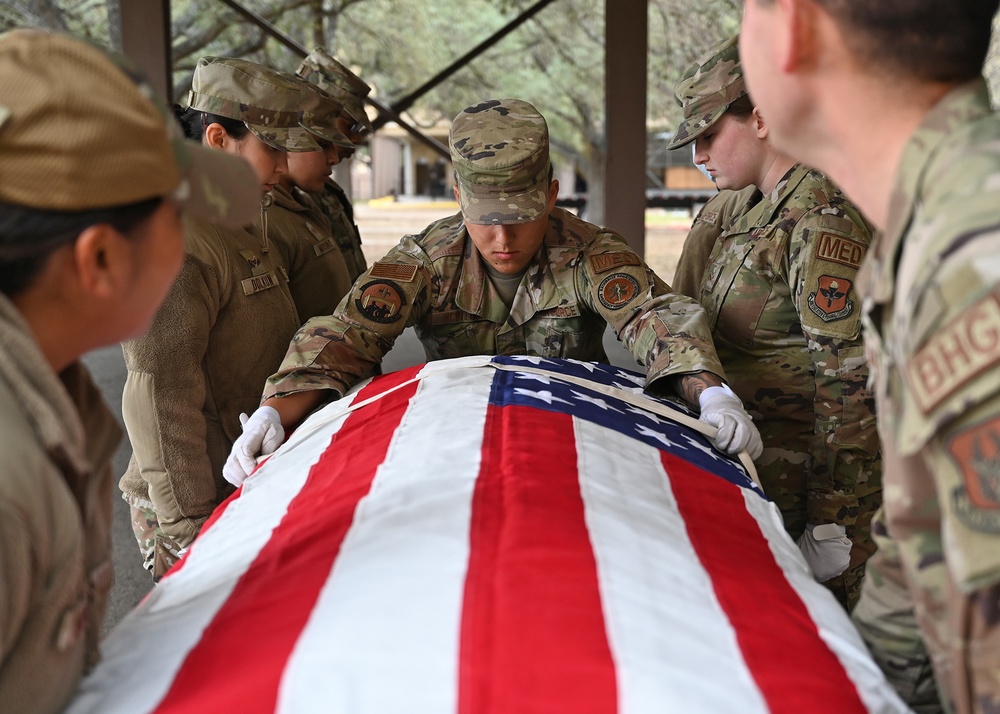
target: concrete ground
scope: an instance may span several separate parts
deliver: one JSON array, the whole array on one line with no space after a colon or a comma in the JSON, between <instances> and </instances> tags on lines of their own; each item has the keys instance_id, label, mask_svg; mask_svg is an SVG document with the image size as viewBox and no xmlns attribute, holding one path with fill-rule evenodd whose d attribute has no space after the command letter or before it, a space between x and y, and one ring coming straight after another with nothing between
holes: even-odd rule
<instances>
[{"instance_id":1,"label":"concrete ground","mask_svg":"<svg viewBox=\"0 0 1000 714\"><path fill-rule=\"evenodd\" d=\"M406 233L418 233L431 222L457 212L457 204L442 201L430 203L394 203L374 202L356 207L356 218L362 237L366 258L370 264L381 257ZM151 579L141 565L139 553L131 529L128 509L117 490L112 496L114 517L113 532L113 558L116 580L111 595L105 625L106 632L119 622L142 598L152 587ZM647 215L646 257L650 266L666 280L670 281L690 221L688 217L650 210ZM121 421L121 397L126 375L120 347L112 346L89 354L84 359L102 390L109 405ZM386 373L425 361L422 349L412 330L407 330L384 360L383 367ZM631 357L609 332L605 336L605 345L611 362L616 365L638 369ZM123 474L132 452L126 438L117 452L114 464L116 474Z\"/></svg>"}]
</instances>

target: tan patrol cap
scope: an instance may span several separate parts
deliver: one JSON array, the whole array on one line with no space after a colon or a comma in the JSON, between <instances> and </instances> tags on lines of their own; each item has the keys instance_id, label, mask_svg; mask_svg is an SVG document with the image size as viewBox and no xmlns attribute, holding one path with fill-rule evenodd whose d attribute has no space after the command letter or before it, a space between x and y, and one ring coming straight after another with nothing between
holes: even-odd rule
<instances>
[{"instance_id":1,"label":"tan patrol cap","mask_svg":"<svg viewBox=\"0 0 1000 714\"><path fill-rule=\"evenodd\" d=\"M343 111L342 105L329 94L316 85L297 78L296 79L304 88L303 97L301 126L319 139L344 148L353 149L354 145L347 136L340 131L336 121Z\"/></svg>"},{"instance_id":2,"label":"tan patrol cap","mask_svg":"<svg viewBox=\"0 0 1000 714\"><path fill-rule=\"evenodd\" d=\"M189 104L192 109L242 121L254 135L271 146L293 152L317 151L320 147L300 123L305 90L295 79L261 64L237 58L207 56L199 59L192 81Z\"/></svg>"},{"instance_id":3,"label":"tan patrol cap","mask_svg":"<svg viewBox=\"0 0 1000 714\"><path fill-rule=\"evenodd\" d=\"M459 189L460 204L465 221L474 224L514 224L530 222L543 216L548 206L550 162L547 123L535 107L526 101L515 99L490 99L466 108L453 121L449 136L449 145Z\"/></svg>"},{"instance_id":4,"label":"tan patrol cap","mask_svg":"<svg viewBox=\"0 0 1000 714\"><path fill-rule=\"evenodd\" d=\"M189 212L221 224L237 226L251 222L259 209L260 185L245 160L185 140L175 119L155 100L152 88L124 58L112 57L99 48L65 35L23 28L0 35L0 201L39 210L83 211L122 206L153 198L172 196Z\"/></svg>"},{"instance_id":5,"label":"tan patrol cap","mask_svg":"<svg viewBox=\"0 0 1000 714\"><path fill-rule=\"evenodd\" d=\"M716 44L692 64L674 88L675 96L683 111L684 118L667 147L672 150L684 146L693 141L722 117L733 102L748 93L739 56L738 35Z\"/></svg>"},{"instance_id":6,"label":"tan patrol cap","mask_svg":"<svg viewBox=\"0 0 1000 714\"><path fill-rule=\"evenodd\" d=\"M297 76L319 86L342 104L346 113L367 132L373 131L373 126L364 108L364 100L370 92L371 87L320 47L312 51L300 64L296 72Z\"/></svg>"}]
</instances>

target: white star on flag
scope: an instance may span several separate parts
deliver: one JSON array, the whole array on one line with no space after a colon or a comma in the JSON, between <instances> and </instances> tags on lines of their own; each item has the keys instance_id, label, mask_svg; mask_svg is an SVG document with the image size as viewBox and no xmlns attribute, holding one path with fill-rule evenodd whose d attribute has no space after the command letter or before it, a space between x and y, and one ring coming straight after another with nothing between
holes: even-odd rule
<instances>
[{"instance_id":1,"label":"white star on flag","mask_svg":"<svg viewBox=\"0 0 1000 714\"><path fill-rule=\"evenodd\" d=\"M651 412L640 408L629 406L626 412L647 418L657 424L663 423L663 420Z\"/></svg>"},{"instance_id":2,"label":"white star on flag","mask_svg":"<svg viewBox=\"0 0 1000 714\"><path fill-rule=\"evenodd\" d=\"M551 392L547 390L536 392L531 390L519 388L515 388L514 393L518 395L537 399L550 405L556 402L567 404L572 404L569 401L553 396Z\"/></svg>"},{"instance_id":3,"label":"white star on flag","mask_svg":"<svg viewBox=\"0 0 1000 714\"><path fill-rule=\"evenodd\" d=\"M546 375L524 372L517 372L518 378L524 380L533 380L547 385L551 384L550 378Z\"/></svg>"},{"instance_id":4,"label":"white star on flag","mask_svg":"<svg viewBox=\"0 0 1000 714\"><path fill-rule=\"evenodd\" d=\"M583 402L590 403L605 411L610 410L615 412L622 413L622 410L619 409L608 404L605 400L572 390L571 392L574 397Z\"/></svg>"},{"instance_id":5,"label":"white star on flag","mask_svg":"<svg viewBox=\"0 0 1000 714\"><path fill-rule=\"evenodd\" d=\"M636 431L640 436L652 438L662 443L667 447L678 447L683 448L683 446L672 441L665 435L659 432L654 431L644 425L637 425Z\"/></svg>"}]
</instances>

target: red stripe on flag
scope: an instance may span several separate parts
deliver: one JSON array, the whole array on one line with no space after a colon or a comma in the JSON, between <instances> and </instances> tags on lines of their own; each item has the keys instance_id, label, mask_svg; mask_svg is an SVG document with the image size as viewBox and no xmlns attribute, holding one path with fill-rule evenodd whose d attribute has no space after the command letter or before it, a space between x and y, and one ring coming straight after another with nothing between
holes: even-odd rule
<instances>
[{"instance_id":1,"label":"red stripe on flag","mask_svg":"<svg viewBox=\"0 0 1000 714\"><path fill-rule=\"evenodd\" d=\"M461 627L459 714L495 714L613 712L617 709L614 665L608 643L598 587L596 564L584 519L584 506L580 492L572 417L519 406L490 406L487 414L481 468L473 496L469 562Z\"/></svg>"},{"instance_id":2,"label":"red stripe on flag","mask_svg":"<svg viewBox=\"0 0 1000 714\"><path fill-rule=\"evenodd\" d=\"M360 500L369 492L371 483L418 383L413 383L363 409L352 412L310 472L302 488L289 505L289 509L258 556L182 664L168 692L154 712L162 713L274 712L279 684L290 654L329 575ZM367 399L413 376L408 370L379 378L359 393L358 399Z\"/></svg>"},{"instance_id":3,"label":"red stripe on flag","mask_svg":"<svg viewBox=\"0 0 1000 714\"><path fill-rule=\"evenodd\" d=\"M855 687L840 662L824 641L801 599L785 578L755 520L747 510L743 494L738 487L699 469L673 454L662 452L662 461L694 549L711 580L718 600L733 627L745 661L772 714L824 714L846 714L867 711Z\"/></svg>"}]
</instances>

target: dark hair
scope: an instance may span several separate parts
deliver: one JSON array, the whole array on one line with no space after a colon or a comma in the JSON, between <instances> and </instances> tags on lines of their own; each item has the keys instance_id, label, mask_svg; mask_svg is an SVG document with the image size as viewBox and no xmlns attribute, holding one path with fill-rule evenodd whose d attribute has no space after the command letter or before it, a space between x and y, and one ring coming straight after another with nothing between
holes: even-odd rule
<instances>
[{"instance_id":1,"label":"dark hair","mask_svg":"<svg viewBox=\"0 0 1000 714\"><path fill-rule=\"evenodd\" d=\"M730 114L739 119L744 119L752 114L755 106L750 98L748 94L744 94L729 104L726 110L726 114Z\"/></svg>"},{"instance_id":2,"label":"dark hair","mask_svg":"<svg viewBox=\"0 0 1000 714\"><path fill-rule=\"evenodd\" d=\"M175 104L173 110L175 116L181 124L186 137L201 142L205 130L208 126L214 123L220 124L230 136L238 141L242 139L249 133L249 129L242 121L197 110Z\"/></svg>"},{"instance_id":3,"label":"dark hair","mask_svg":"<svg viewBox=\"0 0 1000 714\"><path fill-rule=\"evenodd\" d=\"M0 202L0 292L9 297L19 294L30 286L53 252L72 241L86 228L98 224L109 224L124 235L130 235L155 212L162 202L162 197L156 197L121 206L76 212L66 212L31 208Z\"/></svg>"},{"instance_id":4,"label":"dark hair","mask_svg":"<svg viewBox=\"0 0 1000 714\"><path fill-rule=\"evenodd\" d=\"M980 75L989 46L993 18L1000 4L997 0L817 0L838 23L848 48L865 67L919 80L950 83L970 80Z\"/></svg>"}]
</instances>

